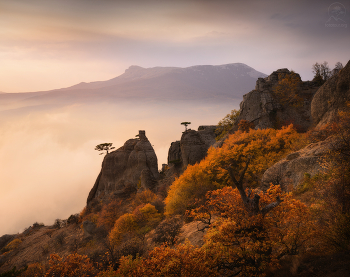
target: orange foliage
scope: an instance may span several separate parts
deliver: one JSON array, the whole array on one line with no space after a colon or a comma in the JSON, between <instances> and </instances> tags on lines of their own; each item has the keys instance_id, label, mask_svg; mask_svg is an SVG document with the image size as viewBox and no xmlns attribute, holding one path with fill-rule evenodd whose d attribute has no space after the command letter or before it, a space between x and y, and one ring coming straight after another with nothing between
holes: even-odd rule
<instances>
[{"instance_id":1,"label":"orange foliage","mask_svg":"<svg viewBox=\"0 0 350 277\"><path fill-rule=\"evenodd\" d=\"M279 186L272 185L266 193L259 193L261 208L274 201L279 197L283 200L280 204L265 215L260 214L252 215L245 209L238 190L228 187L208 193L205 205L205 210L217 216L217 220L210 228L206 236L206 242L203 247L208 255L221 273L229 274L234 274L240 272L240 276L263 276L266 269L279 266L279 259L287 255L296 255L305 250L315 236L314 223L311 218L311 214L306 205L297 200L293 199L291 194L282 192ZM196 219L208 218L200 207L198 210L192 212Z\"/></svg>"},{"instance_id":2,"label":"orange foliage","mask_svg":"<svg viewBox=\"0 0 350 277\"><path fill-rule=\"evenodd\" d=\"M158 277L165 276L175 276L173 277L181 276L202 277L217 276L210 266L210 260L206 260L206 254L204 249L196 248L188 243L185 243L172 248L163 245L163 246L154 248L149 254L148 259L137 259L133 262L130 257L125 257L121 259L121 265L117 272L124 276L142 277L151 276Z\"/></svg>"},{"instance_id":3,"label":"orange foliage","mask_svg":"<svg viewBox=\"0 0 350 277\"><path fill-rule=\"evenodd\" d=\"M133 233L137 228L138 227L135 218L133 214L126 213L120 217L119 218L115 223L114 226L109 235L109 239L112 244L115 245L119 245L122 240L124 235Z\"/></svg>"},{"instance_id":4,"label":"orange foliage","mask_svg":"<svg viewBox=\"0 0 350 277\"><path fill-rule=\"evenodd\" d=\"M100 226L105 226L107 230L108 230L112 229L115 223L115 222L118 218L123 213L122 206L122 202L120 199L119 201L115 199L106 205L104 205L100 214L97 221L97 225Z\"/></svg>"},{"instance_id":5,"label":"orange foliage","mask_svg":"<svg viewBox=\"0 0 350 277\"><path fill-rule=\"evenodd\" d=\"M186 170L179 178L175 180L169 190L168 195L165 201L166 205L166 214L184 213L187 208L194 203L196 198L203 198L207 191L233 185L228 173L225 168L230 165L234 166L237 172L242 171L250 157L252 157L246 172L245 181L250 186L258 186L260 178L265 170L287 154L293 150L293 143L298 140L298 135L291 125L280 130L271 129L257 130L251 130L245 133L239 131L229 136L221 148L209 148L207 157L198 164L188 166Z\"/></svg>"},{"instance_id":6,"label":"orange foliage","mask_svg":"<svg viewBox=\"0 0 350 277\"><path fill-rule=\"evenodd\" d=\"M280 74L279 78L281 79L274 88L274 93L276 97L279 101L281 105L286 105L291 106L298 107L302 106L303 102L303 100L299 95L298 93L300 89L301 80L300 78L295 72L291 71L291 74Z\"/></svg>"},{"instance_id":7,"label":"orange foliage","mask_svg":"<svg viewBox=\"0 0 350 277\"><path fill-rule=\"evenodd\" d=\"M29 264L27 270L22 273L21 273L20 277L39 277L44 276L45 272L43 265L39 263L32 263L34 264Z\"/></svg>"},{"instance_id":8,"label":"orange foliage","mask_svg":"<svg viewBox=\"0 0 350 277\"><path fill-rule=\"evenodd\" d=\"M63 276L68 277L85 276L83 277L95 276L96 271L92 265L92 264L87 256L83 256L78 254L71 254L64 258L63 258L56 254L50 254L49 269L45 275L46 277Z\"/></svg>"},{"instance_id":9,"label":"orange foliage","mask_svg":"<svg viewBox=\"0 0 350 277\"><path fill-rule=\"evenodd\" d=\"M254 129L255 126L254 123L246 120L241 120L238 125L238 130L244 132L249 132L250 129Z\"/></svg>"},{"instance_id":10,"label":"orange foliage","mask_svg":"<svg viewBox=\"0 0 350 277\"><path fill-rule=\"evenodd\" d=\"M150 190L148 188L140 193L136 194L135 200L134 201L134 205L135 207L141 205L141 204L145 204L150 203L156 200L157 199L157 195Z\"/></svg>"}]
</instances>

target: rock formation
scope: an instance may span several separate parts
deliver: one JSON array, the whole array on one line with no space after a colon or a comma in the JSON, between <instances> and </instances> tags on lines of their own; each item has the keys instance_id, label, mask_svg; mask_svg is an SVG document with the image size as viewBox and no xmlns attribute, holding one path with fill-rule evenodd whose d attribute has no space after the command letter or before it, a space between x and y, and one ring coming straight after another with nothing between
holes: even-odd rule
<instances>
[{"instance_id":1,"label":"rock formation","mask_svg":"<svg viewBox=\"0 0 350 277\"><path fill-rule=\"evenodd\" d=\"M273 72L272 74L265 78L258 78L255 89L243 96L243 100L240 105L240 114L231 133L237 130L237 125L240 120L246 120L254 123L256 129L261 129L278 127L281 125L292 123L302 130L307 130L311 124L310 108L311 100L318 87L312 82L301 82L298 89L298 96L302 98L303 102L300 107L294 107L286 105L281 105L273 92L274 88L280 80L291 73L288 69L284 68ZM296 75L301 81L299 74Z\"/></svg>"},{"instance_id":2,"label":"rock formation","mask_svg":"<svg viewBox=\"0 0 350 277\"><path fill-rule=\"evenodd\" d=\"M107 196L113 193L115 195L121 197L127 196L131 193L137 191L137 185L140 183L149 189L152 185L152 181L159 178L157 157L151 144L147 138L144 131L139 131L139 138L126 141L124 145L118 149L106 155L103 161L101 171L97 178L95 183L89 194L87 201L88 203L95 198ZM143 183L141 176L144 176Z\"/></svg>"},{"instance_id":3,"label":"rock formation","mask_svg":"<svg viewBox=\"0 0 350 277\"><path fill-rule=\"evenodd\" d=\"M350 100L350 60L345 67L336 75L332 77L323 84L318 90L313 98L311 105L311 111L313 123L318 129L331 121L340 109L341 110L346 106L346 102Z\"/></svg>"},{"instance_id":4,"label":"rock formation","mask_svg":"<svg viewBox=\"0 0 350 277\"><path fill-rule=\"evenodd\" d=\"M294 187L298 186L302 181L304 177L305 173L309 173L311 177L323 171L320 165L320 158L328 152L334 145L331 137L326 140L317 143L313 143L298 151L290 154L285 158L280 161L265 171L262 180L263 187L268 187L271 183L275 184L279 184L286 189L290 183Z\"/></svg>"},{"instance_id":5,"label":"rock formation","mask_svg":"<svg viewBox=\"0 0 350 277\"><path fill-rule=\"evenodd\" d=\"M208 148L215 143L215 126L200 126L197 131L189 129L182 134L181 140L171 143L168 154L168 164L171 166L181 168L183 171L189 164L192 165L200 161L206 156Z\"/></svg>"}]
</instances>

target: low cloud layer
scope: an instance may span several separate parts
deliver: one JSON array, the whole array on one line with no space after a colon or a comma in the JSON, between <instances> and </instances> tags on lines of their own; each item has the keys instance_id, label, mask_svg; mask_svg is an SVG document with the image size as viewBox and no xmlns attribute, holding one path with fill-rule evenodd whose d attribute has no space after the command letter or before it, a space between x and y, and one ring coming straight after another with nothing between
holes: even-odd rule
<instances>
[{"instance_id":1,"label":"low cloud layer","mask_svg":"<svg viewBox=\"0 0 350 277\"><path fill-rule=\"evenodd\" d=\"M206 125L215 124L234 108L238 108L238 103L214 103L174 102L170 103L162 102L139 103L130 101L118 104L87 104L68 106L59 109L33 110L29 113L3 116L0 122L0 164L2 165L0 177L1 190L0 201L0 235L7 233L15 233L37 221L52 225L56 218L68 218L70 214L77 213L81 211L85 205L87 196L99 172L103 156L93 149L98 143L111 142L118 148L122 146L127 139L135 137L139 130L145 130L147 135L157 154L159 167L167 161L167 153L171 142L180 139L184 127L180 123L184 121L192 121L191 128L196 129L200 125Z\"/></svg>"}]
</instances>

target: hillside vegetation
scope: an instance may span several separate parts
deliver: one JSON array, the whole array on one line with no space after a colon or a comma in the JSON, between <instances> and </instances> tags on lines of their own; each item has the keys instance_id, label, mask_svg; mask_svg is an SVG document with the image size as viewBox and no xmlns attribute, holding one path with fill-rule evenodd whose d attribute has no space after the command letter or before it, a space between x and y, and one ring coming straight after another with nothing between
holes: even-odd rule
<instances>
[{"instance_id":1,"label":"hillside vegetation","mask_svg":"<svg viewBox=\"0 0 350 277\"><path fill-rule=\"evenodd\" d=\"M232 134L223 134L224 141L221 147L211 147L203 161L189 166L168 188L161 186L156 190L145 189L140 186L137 192L123 199L111 197L103 201L95 198L78 215L73 215L66 221L57 220L55 224L49 227L36 223L21 234L11 238L1 245L0 276L88 276L111 277L133 276L137 277L158 276L310 276L327 276L328 267L322 271L319 261L330 264L330 258L337 257L337 269L341 277L349 266L350 244L350 105L338 112L331 122L321 128L312 129L300 134L292 124L263 129L253 129L251 122L241 120ZM266 187L261 182L264 172L283 158L310 145L308 144L330 140L333 147L319 160L323 170L315 175L306 174L303 180L296 186L282 186L278 177ZM190 237L184 241L180 239L183 229L194 223L196 238ZM32 246L36 248L35 254L28 254ZM160 174L167 180L166 169Z\"/></svg>"}]
</instances>

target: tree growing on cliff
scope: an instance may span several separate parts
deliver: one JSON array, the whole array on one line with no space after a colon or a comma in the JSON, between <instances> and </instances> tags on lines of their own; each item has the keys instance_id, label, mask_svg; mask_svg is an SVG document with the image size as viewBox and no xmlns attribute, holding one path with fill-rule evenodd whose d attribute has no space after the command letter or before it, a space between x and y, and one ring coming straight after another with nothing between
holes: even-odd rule
<instances>
[{"instance_id":1,"label":"tree growing on cliff","mask_svg":"<svg viewBox=\"0 0 350 277\"><path fill-rule=\"evenodd\" d=\"M105 154L106 154L110 153L107 151L109 151L115 148L116 147L112 147L112 144L114 143L104 143L97 145L95 148L95 150L100 151L106 151ZM105 153L103 152L101 153L99 154L101 155Z\"/></svg>"},{"instance_id":2,"label":"tree growing on cliff","mask_svg":"<svg viewBox=\"0 0 350 277\"><path fill-rule=\"evenodd\" d=\"M191 122L183 122L180 124L185 126L185 131L187 131L187 127L190 123L191 125Z\"/></svg>"},{"instance_id":3,"label":"tree growing on cliff","mask_svg":"<svg viewBox=\"0 0 350 277\"><path fill-rule=\"evenodd\" d=\"M226 115L223 119L219 121L217 127L215 131L216 135L216 140L219 140L224 137L233 126L234 123L236 119L239 115L240 111L235 109L230 111L232 112L231 113Z\"/></svg>"}]
</instances>

